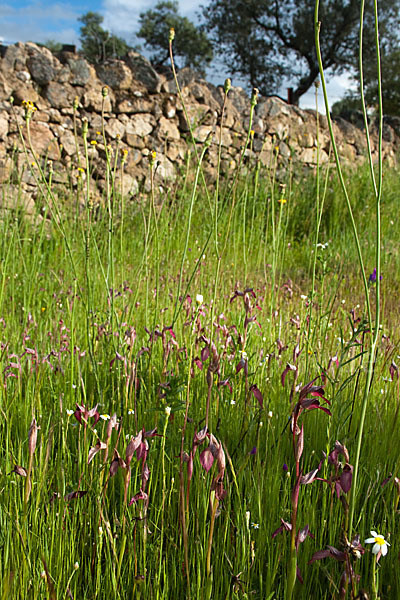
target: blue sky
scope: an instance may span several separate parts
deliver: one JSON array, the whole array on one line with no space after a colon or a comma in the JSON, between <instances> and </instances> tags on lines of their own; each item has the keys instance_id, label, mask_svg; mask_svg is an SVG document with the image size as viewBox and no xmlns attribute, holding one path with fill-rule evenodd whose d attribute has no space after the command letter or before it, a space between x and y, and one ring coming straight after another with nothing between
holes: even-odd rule
<instances>
[{"instance_id":1,"label":"blue sky","mask_svg":"<svg viewBox=\"0 0 400 600\"><path fill-rule=\"evenodd\" d=\"M158 0L104 0L100 3L93 0L70 0L66 2L38 0L6 0L0 7L0 39L7 42L24 41L28 40L42 42L50 39L66 43L78 43L80 25L78 21L78 17L89 11L97 12L103 15L105 27L113 32L126 38L128 42L133 40L133 34L137 27L139 13L153 7ZM181 13L194 19L199 3L194 0L182 0L180 4Z\"/></svg>"},{"instance_id":2,"label":"blue sky","mask_svg":"<svg viewBox=\"0 0 400 600\"><path fill-rule=\"evenodd\" d=\"M138 43L133 36L138 27L138 19L139 13L153 7L158 0L102 0L101 2L92 0L70 0L66 2L38 0L6 0L0 7L0 41L10 42L25 41L45 42L51 39L59 42L79 45L79 17L89 11L99 12L104 18L104 27L114 33L123 37L130 43ZM348 77L344 76L332 78L329 84L329 91L331 103L342 97L349 84ZM196 11L203 2L198 0L179 0L181 14L196 21ZM311 89L301 100L301 107L314 107L314 93ZM214 83L222 82L230 74L223 70L219 73L213 69L213 74L208 78ZM242 83L234 80L234 84L238 85ZM282 91L283 97L286 92Z\"/></svg>"}]
</instances>

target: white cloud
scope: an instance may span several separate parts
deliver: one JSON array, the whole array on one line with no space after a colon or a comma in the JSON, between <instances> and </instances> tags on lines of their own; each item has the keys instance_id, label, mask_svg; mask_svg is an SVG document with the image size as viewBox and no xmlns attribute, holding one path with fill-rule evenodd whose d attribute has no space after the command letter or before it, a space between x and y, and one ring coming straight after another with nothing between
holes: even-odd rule
<instances>
[{"instance_id":1,"label":"white cloud","mask_svg":"<svg viewBox=\"0 0 400 600\"><path fill-rule=\"evenodd\" d=\"M45 2L35 2L18 8L8 5L2 5L0 8L0 36L5 42L28 41L28 40L42 43L50 39L66 43L78 43L78 35L76 26L77 20L80 14L75 8L68 4L57 3L52 5Z\"/></svg>"},{"instance_id":2,"label":"white cloud","mask_svg":"<svg viewBox=\"0 0 400 600\"><path fill-rule=\"evenodd\" d=\"M128 42L132 42L134 35L138 29L139 14L155 7L157 0L103 0L102 6L100 11L104 18L104 27L117 35L124 37ZM199 8L199 2L194 0L181 0L179 3L179 10L181 15L190 18L196 22L196 12Z\"/></svg>"},{"instance_id":3,"label":"white cloud","mask_svg":"<svg viewBox=\"0 0 400 600\"><path fill-rule=\"evenodd\" d=\"M347 91L356 89L356 85L348 73L343 73L342 75L330 76L326 74L328 99L330 107L344 96ZM304 94L300 100L300 108L310 108L315 109L315 90L312 86L305 95ZM321 86L318 93L318 103L319 111L325 114L325 109L323 96Z\"/></svg>"}]
</instances>

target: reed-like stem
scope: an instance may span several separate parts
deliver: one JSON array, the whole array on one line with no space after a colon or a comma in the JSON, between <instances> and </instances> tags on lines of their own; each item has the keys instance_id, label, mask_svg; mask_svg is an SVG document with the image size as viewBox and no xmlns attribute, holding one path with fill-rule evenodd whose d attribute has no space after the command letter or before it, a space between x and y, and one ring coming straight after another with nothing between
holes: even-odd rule
<instances>
[{"instance_id":1,"label":"reed-like stem","mask_svg":"<svg viewBox=\"0 0 400 600\"><path fill-rule=\"evenodd\" d=\"M379 116L379 147L378 152L379 158L378 163L379 167L378 182L376 187L373 171L371 176L373 188L376 193L376 201L375 205L376 211L376 237L375 241L376 261L376 294L375 317L373 320L369 295L369 289L356 225L349 197L341 169L337 147L335 141L330 113L319 39L320 25L318 18L319 12L319 0L316 0L315 9L315 42L322 86L324 96L327 120L340 183L342 188L348 210L361 271L368 317L368 322L370 334L370 343L367 372L358 427L350 501L348 527L347 535L351 538L357 495L357 488L360 456L366 415L368 405L369 395L374 369L377 344L379 335L380 313L380 247L381 243L380 208L382 189L382 122L383 118L380 63L378 22L377 1L374 0L375 28L375 38L377 57ZM361 28L363 20L363 5L361 11ZM360 48L360 56L362 61L362 48ZM362 43L362 33L360 39Z\"/></svg>"}]
</instances>

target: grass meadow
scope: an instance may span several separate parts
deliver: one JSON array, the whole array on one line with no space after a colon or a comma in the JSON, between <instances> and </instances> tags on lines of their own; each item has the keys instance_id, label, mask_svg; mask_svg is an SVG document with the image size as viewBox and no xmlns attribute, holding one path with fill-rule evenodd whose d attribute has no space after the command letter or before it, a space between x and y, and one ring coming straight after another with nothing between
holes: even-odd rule
<instances>
[{"instance_id":1,"label":"grass meadow","mask_svg":"<svg viewBox=\"0 0 400 600\"><path fill-rule=\"evenodd\" d=\"M377 200L368 164L342 173L355 220L366 281L364 285L353 229L335 164L308 172L291 160L286 168L278 167L278 154L273 150L270 169L243 156L240 172L219 176L218 183L204 182L199 155L188 146L188 169L162 189L156 182L157 156L149 154L150 191L128 198L114 182L123 172L123 159L108 160L106 192L98 205L86 185L90 162L77 188L54 188L50 162L27 157L26 166L36 174L39 191L36 215L26 215L23 204L1 214L0 339L1 343L0 500L1 597L26 599L103 598L173 599L400 598L398 527L400 487L399 291L400 275L398 200L400 189L398 168L384 169L379 195L382 266L377 268L375 207ZM27 106L25 128L35 112ZM11 182L2 188L3 200L11 191Z\"/></svg>"}]
</instances>

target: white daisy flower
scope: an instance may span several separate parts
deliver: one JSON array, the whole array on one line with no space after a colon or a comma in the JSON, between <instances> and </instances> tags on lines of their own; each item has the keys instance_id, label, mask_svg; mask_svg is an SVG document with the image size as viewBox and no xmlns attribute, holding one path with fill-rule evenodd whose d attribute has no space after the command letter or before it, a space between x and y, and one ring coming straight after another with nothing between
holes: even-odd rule
<instances>
[{"instance_id":1,"label":"white daisy flower","mask_svg":"<svg viewBox=\"0 0 400 600\"><path fill-rule=\"evenodd\" d=\"M374 544L372 551L373 554L376 555L380 552L383 556L387 555L389 543L385 540L383 536L379 534L372 530L370 531L372 537L365 540L365 544Z\"/></svg>"}]
</instances>

